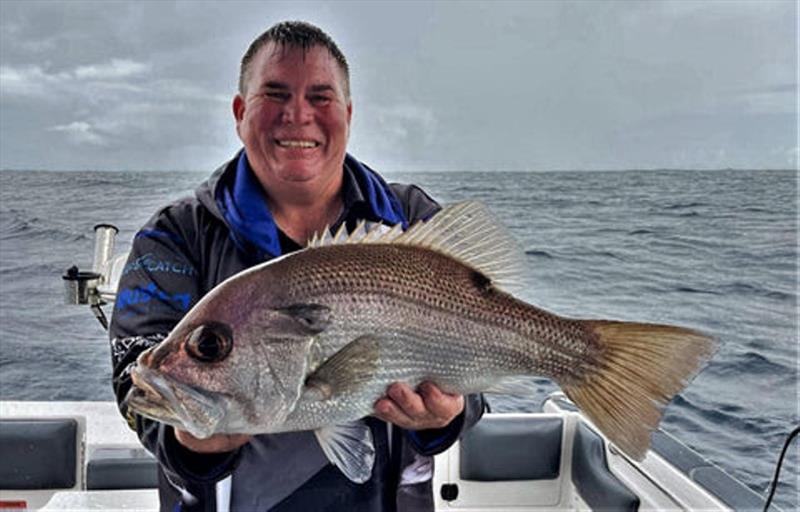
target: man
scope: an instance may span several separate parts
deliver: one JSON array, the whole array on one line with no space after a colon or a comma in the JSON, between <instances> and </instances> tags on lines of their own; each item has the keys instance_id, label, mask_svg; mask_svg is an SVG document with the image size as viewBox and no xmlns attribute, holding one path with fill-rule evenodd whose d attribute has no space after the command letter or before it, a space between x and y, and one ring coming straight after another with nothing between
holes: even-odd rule
<instances>
[{"instance_id":1,"label":"man","mask_svg":"<svg viewBox=\"0 0 800 512\"><path fill-rule=\"evenodd\" d=\"M160 342L195 302L222 280L253 265L302 247L312 234L344 224L351 230L357 221L404 225L433 216L439 206L416 186L387 185L380 176L345 152L352 115L347 62L335 43L317 27L298 21L276 24L253 42L242 60L239 91L233 101L236 128L245 148L231 161L218 168L194 195L162 208L135 237L130 257L121 279L111 329L114 388L121 410L159 461L161 510L276 510L432 510L431 456L444 450L482 415L482 397L449 395L427 382L414 391L407 384L395 383L375 406L375 415L366 420L372 431L377 454L371 480L355 485L327 461L311 432L253 436L234 434L198 439L186 432L131 414L123 400L131 385L130 369L140 352Z\"/></svg>"}]
</instances>

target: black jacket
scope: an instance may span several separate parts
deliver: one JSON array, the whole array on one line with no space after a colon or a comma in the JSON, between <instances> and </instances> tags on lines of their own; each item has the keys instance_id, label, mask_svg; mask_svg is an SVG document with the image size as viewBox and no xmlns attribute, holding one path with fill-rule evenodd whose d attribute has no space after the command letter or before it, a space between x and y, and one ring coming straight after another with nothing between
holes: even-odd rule
<instances>
[{"instance_id":1,"label":"black jacket","mask_svg":"<svg viewBox=\"0 0 800 512\"><path fill-rule=\"evenodd\" d=\"M271 246L253 238L247 219L233 212L236 191L255 182L242 154L219 168L197 189L195 196L179 200L159 210L135 236L130 256L122 274L110 329L114 390L121 410L144 444L158 458L161 510L217 510L218 501L229 501L231 510L433 510L431 480L401 484L403 469L413 465L415 469L432 463L432 456L450 446L465 429L477 422L483 411L482 396L467 396L465 411L444 429L412 433L405 432L369 417L377 454L372 478L364 484L353 484L328 462L310 431L258 436L236 452L201 456L182 447L175 439L172 427L131 414L123 402L131 385L129 369L142 351L160 342L187 311L207 292L226 278L274 256L276 250L287 253L300 247L279 231ZM360 220L407 223L431 217L440 207L418 187L385 183L376 173L348 155L345 164L343 190L344 210L337 224L346 223L350 230Z\"/></svg>"}]
</instances>

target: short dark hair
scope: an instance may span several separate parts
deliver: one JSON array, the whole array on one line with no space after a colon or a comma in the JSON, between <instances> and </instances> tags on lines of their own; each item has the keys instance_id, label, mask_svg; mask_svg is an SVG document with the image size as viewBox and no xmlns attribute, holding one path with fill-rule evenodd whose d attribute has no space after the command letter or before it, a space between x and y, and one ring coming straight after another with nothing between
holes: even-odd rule
<instances>
[{"instance_id":1,"label":"short dark hair","mask_svg":"<svg viewBox=\"0 0 800 512\"><path fill-rule=\"evenodd\" d=\"M239 83L239 92L244 95L246 80L250 71L250 65L252 60L263 47L269 42L273 42L281 46L292 48L301 48L304 52L316 46L321 46L327 49L331 55L337 62L344 76L346 98L350 95L349 72L349 67L345 57L339 48L330 36L317 26L303 21L285 21L273 25L252 42L241 60Z\"/></svg>"}]
</instances>

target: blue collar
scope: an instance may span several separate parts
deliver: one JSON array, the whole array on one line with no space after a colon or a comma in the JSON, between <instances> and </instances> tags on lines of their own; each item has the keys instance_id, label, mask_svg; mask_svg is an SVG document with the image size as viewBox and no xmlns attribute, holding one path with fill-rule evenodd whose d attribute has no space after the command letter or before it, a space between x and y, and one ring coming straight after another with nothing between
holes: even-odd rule
<instances>
[{"instance_id":1,"label":"blue collar","mask_svg":"<svg viewBox=\"0 0 800 512\"><path fill-rule=\"evenodd\" d=\"M353 186L356 192L367 205L372 218L367 219L393 226L400 223L405 231L408 227L408 221L405 215L403 207L396 195L379 174L347 153L344 162L345 170L345 179L348 178L348 169L352 174L354 181Z\"/></svg>"},{"instance_id":2,"label":"blue collar","mask_svg":"<svg viewBox=\"0 0 800 512\"><path fill-rule=\"evenodd\" d=\"M236 163L234 179L221 182L222 188L216 196L217 203L230 229L231 237L239 249L248 254L254 254L260 260L270 259L282 254L278 228L267 205L265 193L250 166L243 149ZM355 195L365 202L372 218L366 219L392 225L400 223L404 230L408 225L401 203L389 186L377 173L348 154L345 157L345 180L351 179L355 182L347 185L356 188ZM345 219L352 204L345 203Z\"/></svg>"}]
</instances>

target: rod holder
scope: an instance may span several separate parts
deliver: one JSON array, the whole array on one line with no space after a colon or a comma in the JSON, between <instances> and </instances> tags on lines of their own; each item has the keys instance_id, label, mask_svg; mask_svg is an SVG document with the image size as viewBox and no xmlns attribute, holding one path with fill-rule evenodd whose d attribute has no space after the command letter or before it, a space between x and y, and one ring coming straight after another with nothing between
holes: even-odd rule
<instances>
[{"instance_id":1,"label":"rod holder","mask_svg":"<svg viewBox=\"0 0 800 512\"><path fill-rule=\"evenodd\" d=\"M92 271L82 271L75 265L66 270L62 277L65 288L65 304L70 305L88 305L104 329L108 330L108 321L101 307L106 303L99 287L106 285L112 280L112 272L115 238L119 231L115 226L108 224L98 224L94 226L95 236L95 244Z\"/></svg>"},{"instance_id":2,"label":"rod holder","mask_svg":"<svg viewBox=\"0 0 800 512\"><path fill-rule=\"evenodd\" d=\"M70 305L91 304L96 294L96 288L101 276L99 273L93 272L79 271L78 266L71 266L62 277L65 287L65 304Z\"/></svg>"},{"instance_id":3,"label":"rod holder","mask_svg":"<svg viewBox=\"0 0 800 512\"><path fill-rule=\"evenodd\" d=\"M95 235L95 245L92 271L100 275L100 282L104 283L111 277L107 275L107 267L114 253L115 239L119 229L110 224L98 224L94 227Z\"/></svg>"}]
</instances>

